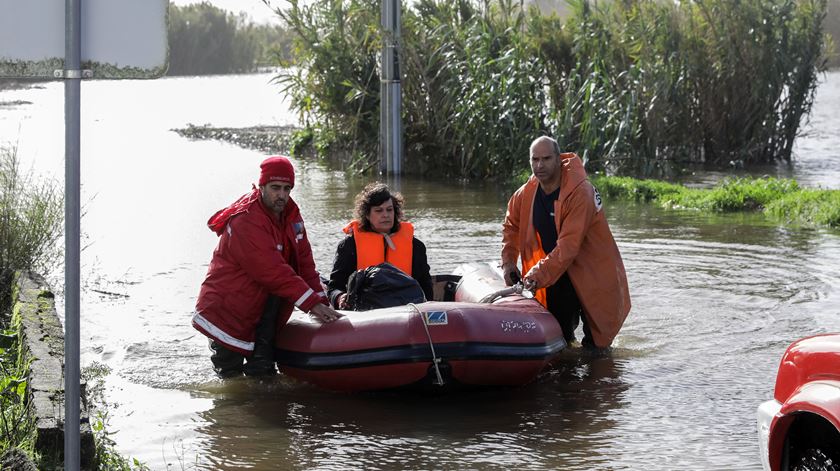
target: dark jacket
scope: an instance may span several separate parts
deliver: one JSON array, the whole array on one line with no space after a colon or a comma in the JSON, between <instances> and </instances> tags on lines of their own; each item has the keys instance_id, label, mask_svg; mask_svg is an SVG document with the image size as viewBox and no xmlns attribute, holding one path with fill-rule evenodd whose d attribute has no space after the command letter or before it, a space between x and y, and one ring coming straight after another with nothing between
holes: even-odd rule
<instances>
[{"instance_id":1,"label":"dark jacket","mask_svg":"<svg viewBox=\"0 0 840 471\"><path fill-rule=\"evenodd\" d=\"M338 296L346 292L348 279L357 269L356 243L354 237L350 235L341 241L338 245L329 281L327 287L330 303L333 307L337 307ZM431 300L433 295L432 280L426 254L426 247L419 239L412 238L412 276L420 285L425 295L427 300Z\"/></svg>"}]
</instances>

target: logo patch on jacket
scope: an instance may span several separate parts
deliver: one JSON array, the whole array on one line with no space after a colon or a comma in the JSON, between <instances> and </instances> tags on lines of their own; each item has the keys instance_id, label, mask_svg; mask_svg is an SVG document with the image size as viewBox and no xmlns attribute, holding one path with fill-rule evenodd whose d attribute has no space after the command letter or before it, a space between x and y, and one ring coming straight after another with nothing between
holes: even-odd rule
<instances>
[{"instance_id":1,"label":"logo patch on jacket","mask_svg":"<svg viewBox=\"0 0 840 471\"><path fill-rule=\"evenodd\" d=\"M293 223L292 228L293 226L293 230L296 235L296 241L303 239L304 235L304 226L303 221L298 221L300 222Z\"/></svg>"},{"instance_id":2,"label":"logo patch on jacket","mask_svg":"<svg viewBox=\"0 0 840 471\"><path fill-rule=\"evenodd\" d=\"M596 213L600 211L602 208L602 199L600 194L597 189L593 185L594 195L594 199L596 211Z\"/></svg>"}]
</instances>

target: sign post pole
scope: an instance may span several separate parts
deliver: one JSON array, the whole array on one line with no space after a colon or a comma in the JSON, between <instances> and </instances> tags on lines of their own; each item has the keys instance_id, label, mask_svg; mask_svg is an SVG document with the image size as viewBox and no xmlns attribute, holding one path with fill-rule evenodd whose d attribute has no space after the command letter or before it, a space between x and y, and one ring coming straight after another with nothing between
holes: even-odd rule
<instances>
[{"instance_id":1,"label":"sign post pole","mask_svg":"<svg viewBox=\"0 0 840 471\"><path fill-rule=\"evenodd\" d=\"M400 22L401 0L382 0L381 9L381 23L383 30L383 47L381 59L380 116L380 172L392 175L400 175L402 170L402 157L403 151L401 109L401 89L399 61Z\"/></svg>"},{"instance_id":2,"label":"sign post pole","mask_svg":"<svg viewBox=\"0 0 840 471\"><path fill-rule=\"evenodd\" d=\"M65 65L64 72L65 104L65 354L65 410L64 433L64 470L80 470L80 263L80 95L81 73L81 0L65 0Z\"/></svg>"}]
</instances>

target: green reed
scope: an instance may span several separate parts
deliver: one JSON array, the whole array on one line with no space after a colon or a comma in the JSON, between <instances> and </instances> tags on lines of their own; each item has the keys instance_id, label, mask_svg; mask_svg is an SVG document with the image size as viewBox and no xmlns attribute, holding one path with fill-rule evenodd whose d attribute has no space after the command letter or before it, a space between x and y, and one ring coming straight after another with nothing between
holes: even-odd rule
<instances>
[{"instance_id":1,"label":"green reed","mask_svg":"<svg viewBox=\"0 0 840 471\"><path fill-rule=\"evenodd\" d=\"M379 127L379 96L378 53L381 40L379 25L379 2L372 0L322 0L314 2L289 0L287 9L277 11L295 37L292 53L297 67L287 69L275 78L290 99L292 108L298 111L302 122L316 131L313 140L320 143L320 154L338 153L347 160L371 160L375 159Z\"/></svg>"},{"instance_id":2,"label":"green reed","mask_svg":"<svg viewBox=\"0 0 840 471\"><path fill-rule=\"evenodd\" d=\"M0 455L12 448L16 448L30 455L34 452L35 423L31 416L29 403L27 399L28 377L30 357L20 346L20 340L18 335L19 325L19 319L12 318L10 328L6 329L0 328ZM7 323L3 322L0 327Z\"/></svg>"},{"instance_id":3,"label":"green reed","mask_svg":"<svg viewBox=\"0 0 840 471\"><path fill-rule=\"evenodd\" d=\"M29 269L47 271L55 266L60 255L55 244L63 233L63 194L55 180L37 179L29 172L21 171L15 147L0 146L0 279L4 282L0 286L0 294L10 295L5 282L14 270ZM0 296L0 300L5 300L6 296Z\"/></svg>"},{"instance_id":4,"label":"green reed","mask_svg":"<svg viewBox=\"0 0 840 471\"><path fill-rule=\"evenodd\" d=\"M513 0L419 0L403 7L401 51L405 168L412 173L506 179L526 168L529 141L542 134L554 135L565 149L579 153L590 170L625 175L667 177L690 165L741 167L791 158L792 145L804 117L811 111L818 72L824 69L826 45L821 29L827 0L705 0L666 2L651 0L603 2L572 0L570 16L564 20ZM382 40L379 25L379 2L358 0L323 0L311 2L290 1L280 13L295 36L297 67L277 77L305 122L320 135L324 152L344 154L362 170L378 158L378 55Z\"/></svg>"}]
</instances>

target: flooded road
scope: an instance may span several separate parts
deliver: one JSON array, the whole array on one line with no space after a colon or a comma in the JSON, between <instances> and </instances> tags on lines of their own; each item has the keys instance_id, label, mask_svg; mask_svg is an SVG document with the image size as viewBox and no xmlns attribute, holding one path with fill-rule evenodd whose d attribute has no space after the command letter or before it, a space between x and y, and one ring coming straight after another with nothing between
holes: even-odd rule
<instances>
[{"instance_id":1,"label":"flooded road","mask_svg":"<svg viewBox=\"0 0 840 471\"><path fill-rule=\"evenodd\" d=\"M234 127L293 124L296 120L265 75L84 83L82 87L82 199L84 203L81 331L82 367L98 361L113 369L106 379L106 398L112 405L109 423L120 451L146 462L151 469L256 470L291 469L556 469L739 470L760 469L755 418L757 404L771 397L778 362L788 343L803 336L840 329L840 231L778 227L756 214L705 215L608 200L606 211L626 266L634 306L609 358L591 359L569 350L557 368L524 388L439 395L397 394L334 394L283 378L218 380L211 371L205 338L189 327L195 299L217 239L204 225L209 215L251 188L264 155L220 142L189 142L169 130L192 123ZM427 247L432 273L445 273L467 261L497 261L500 249L500 226L509 191L484 182L446 183L402 179L407 215ZM16 142L24 165L42 174L63 177L63 88L49 82L35 89L0 91L0 114L0 142ZM297 161L298 181L292 195L303 209L319 271L328 272L341 229L350 217L353 196L367 181L322 168L318 163ZM792 175L806 185L840 188L840 74L834 73L823 83L808 134L796 145L800 155Z\"/></svg>"}]
</instances>

